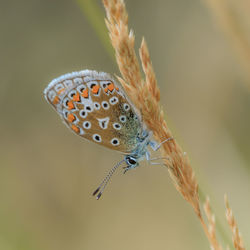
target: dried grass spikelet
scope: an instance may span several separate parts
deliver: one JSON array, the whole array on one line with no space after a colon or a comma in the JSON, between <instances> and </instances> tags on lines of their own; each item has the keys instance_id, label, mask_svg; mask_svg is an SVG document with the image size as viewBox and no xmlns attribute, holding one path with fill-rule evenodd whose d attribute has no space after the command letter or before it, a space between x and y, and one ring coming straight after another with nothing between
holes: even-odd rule
<instances>
[{"instance_id":1,"label":"dried grass spikelet","mask_svg":"<svg viewBox=\"0 0 250 250\"><path fill-rule=\"evenodd\" d=\"M134 36L132 31L128 32L128 15L123 1L114 0L112 1L107 0L103 0L107 15L107 19L105 21L109 31L111 42L115 50L116 60L118 64L120 71L125 82L129 83L132 87L136 87L138 83L140 83L141 79L139 62L138 61L134 49Z\"/></svg>"},{"instance_id":2,"label":"dried grass spikelet","mask_svg":"<svg viewBox=\"0 0 250 250\"><path fill-rule=\"evenodd\" d=\"M135 38L133 32L128 30L128 15L123 0L103 0L107 15L106 24L108 28L111 42L115 50L116 60L122 76L122 78L118 78L121 83L134 103L141 112L144 121L153 133L157 140L162 141L167 138L173 137L164 118L164 114L159 104L160 94L155 75L149 55L148 49L143 38L140 49L140 56L143 70L145 74L145 81L141 76L140 67L134 48L134 42ZM195 210L196 214L200 215L198 192L198 186L188 159L188 158L174 139L169 142L162 145L162 151L163 157L167 157L171 160L166 160L166 165L169 166L169 171L177 189L183 196L193 207Z\"/></svg>"},{"instance_id":3,"label":"dried grass spikelet","mask_svg":"<svg viewBox=\"0 0 250 250\"><path fill-rule=\"evenodd\" d=\"M210 245L213 246L213 249L218 249L222 250L222 248L219 244L216 237L216 232L215 217L211 210L210 203L210 201L208 197L207 196L206 201L203 207L208 221L208 230L209 238L210 242L214 242Z\"/></svg>"},{"instance_id":4,"label":"dried grass spikelet","mask_svg":"<svg viewBox=\"0 0 250 250\"><path fill-rule=\"evenodd\" d=\"M160 99L160 93L157 82L148 51L145 40L143 38L139 52L143 70L145 75L145 79L142 78L140 71L140 66L134 48L134 44L135 38L133 32L128 30L128 15L126 11L125 5L123 0L103 0L107 15L106 24L108 28L111 41L115 51L116 60L122 77L118 77L118 79L137 108L141 111L143 120L149 129L153 132L156 139L160 142L168 138L172 138L173 136L164 119L164 113L159 103ZM203 227L205 233L210 242L211 247L216 250L221 250L216 238L211 236L205 222L202 217L200 209L198 191L198 185L193 171L188 158L176 141L175 139L161 145L161 152L163 157L166 158L165 164L168 168L171 177L174 182L176 189L182 194L183 198L191 204Z\"/></svg>"},{"instance_id":5,"label":"dried grass spikelet","mask_svg":"<svg viewBox=\"0 0 250 250\"><path fill-rule=\"evenodd\" d=\"M233 215L232 209L230 208L227 196L225 194L224 200L225 198L226 213L226 217L229 225L233 234L232 239L233 239L233 243L236 250L245 250L244 243L243 245L243 240L240 234L238 226L235 219Z\"/></svg>"}]
</instances>

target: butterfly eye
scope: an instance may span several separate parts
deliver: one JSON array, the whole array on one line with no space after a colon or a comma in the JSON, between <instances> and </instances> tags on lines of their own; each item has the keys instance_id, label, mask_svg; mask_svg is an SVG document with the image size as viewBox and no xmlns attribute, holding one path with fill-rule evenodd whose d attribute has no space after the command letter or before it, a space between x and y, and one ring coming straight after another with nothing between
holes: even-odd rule
<instances>
[{"instance_id":1,"label":"butterfly eye","mask_svg":"<svg viewBox=\"0 0 250 250\"><path fill-rule=\"evenodd\" d=\"M131 156L127 156L126 159L126 161L129 166L133 166L137 165L137 161L136 158L135 158Z\"/></svg>"},{"instance_id":2,"label":"butterfly eye","mask_svg":"<svg viewBox=\"0 0 250 250\"><path fill-rule=\"evenodd\" d=\"M136 164L136 161L134 159L130 158L129 161L130 164L132 165Z\"/></svg>"}]
</instances>

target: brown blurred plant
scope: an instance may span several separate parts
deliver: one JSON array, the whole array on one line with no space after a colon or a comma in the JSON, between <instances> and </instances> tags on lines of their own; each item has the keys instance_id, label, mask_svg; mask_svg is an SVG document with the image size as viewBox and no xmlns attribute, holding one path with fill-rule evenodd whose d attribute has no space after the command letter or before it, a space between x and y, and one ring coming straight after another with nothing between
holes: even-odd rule
<instances>
[{"instance_id":1,"label":"brown blurred plant","mask_svg":"<svg viewBox=\"0 0 250 250\"><path fill-rule=\"evenodd\" d=\"M210 205L210 201L208 197L207 197L206 201L203 207L208 221L208 230L209 238L210 242L214 242L210 245L215 249L222 250L222 247L220 246L216 237L216 231L215 216L212 212Z\"/></svg>"},{"instance_id":2,"label":"brown blurred plant","mask_svg":"<svg viewBox=\"0 0 250 250\"><path fill-rule=\"evenodd\" d=\"M225 198L226 213L226 217L229 225L231 229L233 235L232 237L234 246L236 250L245 250L245 248L243 242L242 236L240 234L238 226L235 219L231 208L230 208L227 196L225 194L224 200Z\"/></svg>"}]
</instances>

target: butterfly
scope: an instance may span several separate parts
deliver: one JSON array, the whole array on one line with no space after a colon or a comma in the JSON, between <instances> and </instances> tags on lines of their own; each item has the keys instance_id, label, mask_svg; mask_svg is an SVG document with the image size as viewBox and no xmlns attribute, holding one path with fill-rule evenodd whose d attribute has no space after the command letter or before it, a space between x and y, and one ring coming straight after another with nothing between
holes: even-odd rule
<instances>
[{"instance_id":1,"label":"butterfly","mask_svg":"<svg viewBox=\"0 0 250 250\"><path fill-rule=\"evenodd\" d=\"M51 81L44 91L45 98L62 118L64 123L76 134L95 143L120 152L124 154L124 158L112 168L106 177L93 194L98 200L101 196L103 191L115 170L123 163L126 163L125 172L138 166L140 161L144 159L151 161L150 154L148 147L149 145L154 151L158 150L161 144L171 139L169 138L159 144L152 139L152 132L146 126L143 121L140 113L130 100L123 88L112 76L107 73L87 70L69 73L61 76Z\"/></svg>"}]
</instances>

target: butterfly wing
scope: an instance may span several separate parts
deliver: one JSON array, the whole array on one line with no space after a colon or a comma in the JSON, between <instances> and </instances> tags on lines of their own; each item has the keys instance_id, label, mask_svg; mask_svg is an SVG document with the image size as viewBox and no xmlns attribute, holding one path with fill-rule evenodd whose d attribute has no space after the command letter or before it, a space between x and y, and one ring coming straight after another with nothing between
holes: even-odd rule
<instances>
[{"instance_id":1,"label":"butterfly wing","mask_svg":"<svg viewBox=\"0 0 250 250\"><path fill-rule=\"evenodd\" d=\"M124 153L132 152L138 146L137 136L142 133L142 127L140 117L138 112L131 103L125 93L121 85L116 82L110 75L106 73L87 70L70 73L53 80L44 91L45 99L52 105L62 118L67 126L75 133L89 140L114 150L120 151Z\"/></svg>"}]
</instances>

